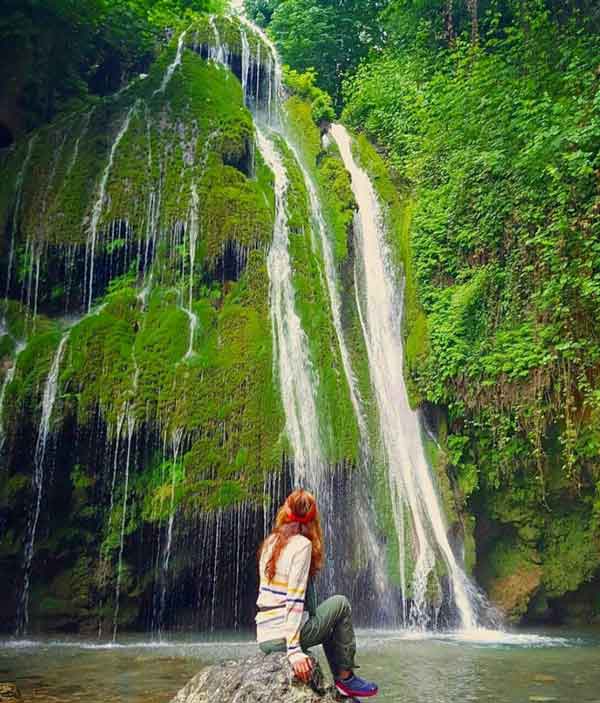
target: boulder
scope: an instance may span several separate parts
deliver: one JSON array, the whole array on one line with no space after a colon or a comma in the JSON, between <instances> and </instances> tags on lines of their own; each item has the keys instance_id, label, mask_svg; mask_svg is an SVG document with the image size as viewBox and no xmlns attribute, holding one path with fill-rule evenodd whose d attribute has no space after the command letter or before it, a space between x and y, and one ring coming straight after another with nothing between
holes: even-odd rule
<instances>
[{"instance_id":1,"label":"boulder","mask_svg":"<svg viewBox=\"0 0 600 703\"><path fill-rule=\"evenodd\" d=\"M22 697L19 690L15 684L7 683L0 683L0 703L14 703L18 701L22 701Z\"/></svg>"},{"instance_id":2,"label":"boulder","mask_svg":"<svg viewBox=\"0 0 600 703\"><path fill-rule=\"evenodd\" d=\"M323 672L316 661L310 686L295 680L285 654L276 653L268 655L260 655L240 661L230 661L208 667L199 673L172 699L171 703L332 703L338 700L334 689L325 687Z\"/></svg>"}]
</instances>

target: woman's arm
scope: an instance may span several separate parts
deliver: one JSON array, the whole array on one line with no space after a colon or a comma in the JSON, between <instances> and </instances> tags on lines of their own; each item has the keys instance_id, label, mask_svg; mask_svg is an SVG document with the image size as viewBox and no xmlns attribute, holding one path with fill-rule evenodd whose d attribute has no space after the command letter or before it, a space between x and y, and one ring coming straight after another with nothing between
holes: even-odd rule
<instances>
[{"instance_id":1,"label":"woman's arm","mask_svg":"<svg viewBox=\"0 0 600 703\"><path fill-rule=\"evenodd\" d=\"M306 542L292 558L288 578L286 605L286 611L285 632L288 658L293 667L297 663L303 662L306 657L300 648L300 632L304 610L304 603L311 562L312 550L311 542Z\"/></svg>"}]
</instances>

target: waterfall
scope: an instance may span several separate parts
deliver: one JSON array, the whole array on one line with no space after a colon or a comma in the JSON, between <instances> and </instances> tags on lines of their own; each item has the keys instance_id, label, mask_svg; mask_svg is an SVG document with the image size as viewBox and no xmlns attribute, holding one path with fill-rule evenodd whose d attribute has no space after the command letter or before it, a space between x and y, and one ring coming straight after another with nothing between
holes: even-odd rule
<instances>
[{"instance_id":1,"label":"waterfall","mask_svg":"<svg viewBox=\"0 0 600 703\"><path fill-rule=\"evenodd\" d=\"M442 509L423 447L419 414L410 408L403 373L403 347L401 330L402 300L398 294L381 211L377 196L367 174L359 166L353 156L351 138L343 126L333 125L330 132L338 145L344 163L352 178L352 188L359 207L357 233L357 274L361 276L360 285L363 292L359 307L363 332L367 348L371 378L376 397L382 436L387 458L393 504L398 511L398 501L393 500L395 494L408 506L414 531L416 562L412 581L413 623L418 626L427 624L427 604L426 591L429 577L433 575L438 552L442 557L446 566L462 629L473 629L478 625L470 594L471 585L455 558L448 540ZM405 520L401 511L396 516L397 526Z\"/></svg>"},{"instance_id":2,"label":"waterfall","mask_svg":"<svg viewBox=\"0 0 600 703\"><path fill-rule=\"evenodd\" d=\"M209 59L228 68L227 53L226 48L222 45L220 35L214 15L211 15L209 19L209 24L213 31L215 44L214 46L209 48Z\"/></svg>"},{"instance_id":3,"label":"waterfall","mask_svg":"<svg viewBox=\"0 0 600 703\"><path fill-rule=\"evenodd\" d=\"M333 486L333 467L329 467L322 453L315 393L317 382L310 364L307 341L294 305L294 291L288 247L287 217L285 200L288 185L286 172L273 141L259 128L257 137L259 150L274 174L276 195L276 217L274 238L269 255L270 305L280 387L286 419L286 429L293 449L295 482L316 492L325 515L331 515L336 498ZM259 36L269 49L267 64L268 82L266 105L266 118L291 151L301 171L307 189L312 220L311 237L315 242L315 229L324 263L325 284L344 373L361 440L361 458L365 466L368 455L368 432L359 392L342 326L341 305L334 254L316 187L298 152L283 133L281 114L281 67L276 49L266 35L242 15L239 19ZM376 539L367 501L360 500L356 512L360 544L366 547L372 582L380 601L388 604L389 586L384 564L377 557L380 549ZM332 560L324 575L327 591L334 592L336 585L335 566ZM329 543L335 540L333 519L326 519L323 526ZM260 53L257 59L257 75L260 67ZM257 77L257 112L259 82Z\"/></svg>"},{"instance_id":4,"label":"waterfall","mask_svg":"<svg viewBox=\"0 0 600 703\"><path fill-rule=\"evenodd\" d=\"M15 357L12 365L6 370L0 391L0 451L2 450L5 440L5 432L3 420L3 415L5 396L8 386L10 385L14 378L17 366L18 357L21 351L25 348L25 343L19 342L15 351Z\"/></svg>"},{"instance_id":5,"label":"waterfall","mask_svg":"<svg viewBox=\"0 0 600 703\"><path fill-rule=\"evenodd\" d=\"M248 105L248 91L249 79L251 64L251 56L249 43L247 34L243 27L240 27L240 37L242 49L241 79L242 89L245 104Z\"/></svg>"},{"instance_id":6,"label":"waterfall","mask_svg":"<svg viewBox=\"0 0 600 703\"><path fill-rule=\"evenodd\" d=\"M260 127L257 131L258 147L266 163L274 174L276 212L273 239L267 262L270 284L270 306L277 367L281 393L286 419L286 429L294 451L294 463L296 482L315 488L319 485L324 464L322 453L313 374L309 358L307 340L294 304L294 289L292 279L292 271L288 247L289 232L286 199L289 182L283 162L273 139Z\"/></svg>"},{"instance_id":7,"label":"waterfall","mask_svg":"<svg viewBox=\"0 0 600 703\"><path fill-rule=\"evenodd\" d=\"M118 557L117 576L115 591L115 606L113 624L113 642L115 642L117 634L120 605L120 594L122 575L122 567L124 548L124 542L127 513L129 482L132 442L135 426L135 418L130 410L127 414L127 445L124 482L120 536L119 553Z\"/></svg>"},{"instance_id":8,"label":"waterfall","mask_svg":"<svg viewBox=\"0 0 600 703\"><path fill-rule=\"evenodd\" d=\"M171 488L169 518L167 526L167 531L166 540L163 557L162 572L162 580L159 615L158 620L158 633L160 638L164 621L164 617L166 609L166 601L169 570L171 555L176 506L175 505L175 492L177 476L177 468L183 435L183 428L178 428L173 433L171 439L172 458L171 475Z\"/></svg>"},{"instance_id":9,"label":"waterfall","mask_svg":"<svg viewBox=\"0 0 600 703\"><path fill-rule=\"evenodd\" d=\"M11 240L7 268L5 298L8 301L12 271L14 263L14 251L16 234L19 223L19 217L22 198L22 192L24 177L28 167L34 145L37 138L37 134L29 139L26 155L17 177L15 188L15 202L12 219L11 228Z\"/></svg>"},{"instance_id":10,"label":"waterfall","mask_svg":"<svg viewBox=\"0 0 600 703\"><path fill-rule=\"evenodd\" d=\"M64 177L63 183L65 184L76 163L78 158L80 145L81 141L87 133L92 115L96 106L95 106L86 112L83 118L81 130L75 142L73 152Z\"/></svg>"},{"instance_id":11,"label":"waterfall","mask_svg":"<svg viewBox=\"0 0 600 703\"><path fill-rule=\"evenodd\" d=\"M41 415L34 455L33 487L35 496L32 511L29 517L27 537L24 553L24 576L23 587L20 599L17 623L17 633L22 634L26 633L29 617L28 609L29 603L29 592L31 569L35 546L36 533L40 514L44 485L46 448L50 432L50 424L57 393L60 365L69 334L68 330L62 337L53 359L44 387Z\"/></svg>"},{"instance_id":12,"label":"waterfall","mask_svg":"<svg viewBox=\"0 0 600 703\"><path fill-rule=\"evenodd\" d=\"M160 187L156 190L153 185L149 189L145 220L146 220L145 244L142 268L143 275L146 276L150 260L150 255L154 256L157 236L159 226L160 204L160 195L161 191ZM147 158L148 168L148 173L152 175L153 163L151 123L150 116L148 112L148 107L146 104L146 138L148 146L148 154ZM145 291L140 299L143 305L145 305L145 299L150 289L152 281L152 270L143 289Z\"/></svg>"},{"instance_id":13,"label":"waterfall","mask_svg":"<svg viewBox=\"0 0 600 703\"><path fill-rule=\"evenodd\" d=\"M159 93L164 93L177 67L181 64L185 37L188 30L187 29L180 34L175 57L171 64L168 67L163 77L160 87L154 91L153 96Z\"/></svg>"},{"instance_id":14,"label":"waterfall","mask_svg":"<svg viewBox=\"0 0 600 703\"><path fill-rule=\"evenodd\" d=\"M88 278L88 295L87 306L88 312L91 310L93 294L94 261L99 222L102 214L108 180L113 164L116 151L121 141L128 129L132 116L138 105L138 100L128 111L119 130L110 150L108 162L103 172L98 189L97 197L92 209L92 211L86 247L86 269L88 265L90 269L86 271ZM89 266L87 263L89 255Z\"/></svg>"},{"instance_id":15,"label":"waterfall","mask_svg":"<svg viewBox=\"0 0 600 703\"><path fill-rule=\"evenodd\" d=\"M289 145L301 170L308 191L310 207L323 256L324 265L325 281L329 297L334 328L352 404L359 429L363 450L368 446L368 433L360 396L343 332L341 314L342 305L338 287L338 279L332 244L327 229L316 187L300 156L294 147Z\"/></svg>"},{"instance_id":16,"label":"waterfall","mask_svg":"<svg viewBox=\"0 0 600 703\"><path fill-rule=\"evenodd\" d=\"M197 315L193 311L193 295L195 264L196 250L199 231L199 220L198 216L199 204L199 199L195 183L192 183L191 190L191 199L189 215L189 221L187 229L188 233L190 274L189 275L189 291L188 304L186 312L190 321L189 338L188 348L186 353L184 359L189 359L193 354L193 347L195 335L198 323Z\"/></svg>"}]
</instances>

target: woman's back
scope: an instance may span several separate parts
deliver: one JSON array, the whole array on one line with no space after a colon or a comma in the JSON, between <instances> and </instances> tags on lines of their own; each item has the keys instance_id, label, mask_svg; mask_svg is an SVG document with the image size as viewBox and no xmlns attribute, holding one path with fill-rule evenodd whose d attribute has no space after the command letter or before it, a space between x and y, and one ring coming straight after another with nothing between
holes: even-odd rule
<instances>
[{"instance_id":1,"label":"woman's back","mask_svg":"<svg viewBox=\"0 0 600 703\"><path fill-rule=\"evenodd\" d=\"M257 601L258 611L256 618L258 643L262 642L289 638L295 634L308 618L304 605L308 578L310 569L312 544L310 540L299 534L291 537L281 552L276 564L275 573L271 580L267 575L267 567L275 542L274 536L265 543L260 559L260 587ZM296 648L297 642L288 641L288 653L291 654Z\"/></svg>"}]
</instances>

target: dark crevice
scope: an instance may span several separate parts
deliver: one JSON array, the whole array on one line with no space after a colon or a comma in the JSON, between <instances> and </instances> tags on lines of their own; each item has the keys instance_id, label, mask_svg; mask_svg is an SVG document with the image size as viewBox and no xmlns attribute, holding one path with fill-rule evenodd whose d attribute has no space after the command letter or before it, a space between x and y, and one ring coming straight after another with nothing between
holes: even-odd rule
<instances>
[{"instance_id":1,"label":"dark crevice","mask_svg":"<svg viewBox=\"0 0 600 703\"><path fill-rule=\"evenodd\" d=\"M0 122L0 149L8 148L13 144L14 140L14 136L11 130L4 124Z\"/></svg>"}]
</instances>

